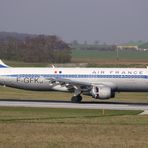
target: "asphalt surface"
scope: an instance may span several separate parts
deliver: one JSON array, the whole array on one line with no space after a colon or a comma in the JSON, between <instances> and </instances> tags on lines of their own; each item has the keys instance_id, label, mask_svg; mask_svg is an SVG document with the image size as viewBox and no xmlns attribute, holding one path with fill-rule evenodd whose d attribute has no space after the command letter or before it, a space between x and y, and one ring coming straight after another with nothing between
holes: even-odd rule
<instances>
[{"instance_id":1,"label":"asphalt surface","mask_svg":"<svg viewBox=\"0 0 148 148\"><path fill-rule=\"evenodd\" d=\"M0 100L0 106L22 107L32 107L49 108L66 108L83 109L102 109L119 110L141 110L148 111L148 103L134 103L122 102L124 103L116 102L88 102L76 103L72 103L69 101L61 101L37 100L18 100L6 99L8 100L2 99L4 100Z\"/></svg>"}]
</instances>

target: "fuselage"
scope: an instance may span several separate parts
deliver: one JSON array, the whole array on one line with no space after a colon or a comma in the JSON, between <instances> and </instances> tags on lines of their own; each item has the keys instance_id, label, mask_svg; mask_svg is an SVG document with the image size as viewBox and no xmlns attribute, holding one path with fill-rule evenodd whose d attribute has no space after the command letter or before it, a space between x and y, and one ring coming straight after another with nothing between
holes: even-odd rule
<instances>
[{"instance_id":1,"label":"fuselage","mask_svg":"<svg viewBox=\"0 0 148 148\"><path fill-rule=\"evenodd\" d=\"M68 91L67 87L61 85L57 83L54 84L50 82L49 78L58 78L72 80L79 83L80 82L85 82L89 83L93 85L104 85L110 87L113 91L126 92L130 91L143 92L148 91L148 69L146 68L12 68L8 67L10 68L0 68L0 84L6 86L24 89L37 90L51 90Z\"/></svg>"}]
</instances>

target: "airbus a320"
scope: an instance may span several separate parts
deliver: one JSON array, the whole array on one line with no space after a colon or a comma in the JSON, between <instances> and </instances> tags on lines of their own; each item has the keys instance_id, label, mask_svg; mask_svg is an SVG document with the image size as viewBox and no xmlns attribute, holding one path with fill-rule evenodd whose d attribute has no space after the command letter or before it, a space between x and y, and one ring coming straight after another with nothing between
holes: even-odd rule
<instances>
[{"instance_id":1,"label":"airbus a320","mask_svg":"<svg viewBox=\"0 0 148 148\"><path fill-rule=\"evenodd\" d=\"M36 68L26 68L18 67L14 68L9 66L5 64L0 60L0 85L16 88L29 90L46 91L64 91L73 92L73 95L71 99L72 102L77 103L81 102L82 98L82 94L91 96L95 99L103 99L101 100L109 99L115 97L116 92L148 92L148 68L62 68L58 67Z\"/></svg>"}]
</instances>

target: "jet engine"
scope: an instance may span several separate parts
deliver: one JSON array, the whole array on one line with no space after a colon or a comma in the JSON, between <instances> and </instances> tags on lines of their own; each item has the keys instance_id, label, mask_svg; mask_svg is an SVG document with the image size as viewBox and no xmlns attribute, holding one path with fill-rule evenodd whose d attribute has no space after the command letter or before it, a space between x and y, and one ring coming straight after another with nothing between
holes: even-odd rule
<instances>
[{"instance_id":1,"label":"jet engine","mask_svg":"<svg viewBox=\"0 0 148 148\"><path fill-rule=\"evenodd\" d=\"M93 86L92 91L91 89L91 94L93 98L98 99L103 99L101 100L106 99L113 98L115 95L115 93L111 91L111 88L106 86Z\"/></svg>"}]
</instances>

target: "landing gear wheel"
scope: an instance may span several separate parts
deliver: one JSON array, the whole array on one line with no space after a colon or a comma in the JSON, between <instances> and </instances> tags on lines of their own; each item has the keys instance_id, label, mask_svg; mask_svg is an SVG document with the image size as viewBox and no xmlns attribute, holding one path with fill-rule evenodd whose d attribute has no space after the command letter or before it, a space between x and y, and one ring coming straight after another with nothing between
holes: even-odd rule
<instances>
[{"instance_id":1,"label":"landing gear wheel","mask_svg":"<svg viewBox=\"0 0 148 148\"><path fill-rule=\"evenodd\" d=\"M74 96L71 98L71 102L74 103L80 103L82 99L82 98L79 94L78 96Z\"/></svg>"}]
</instances>

